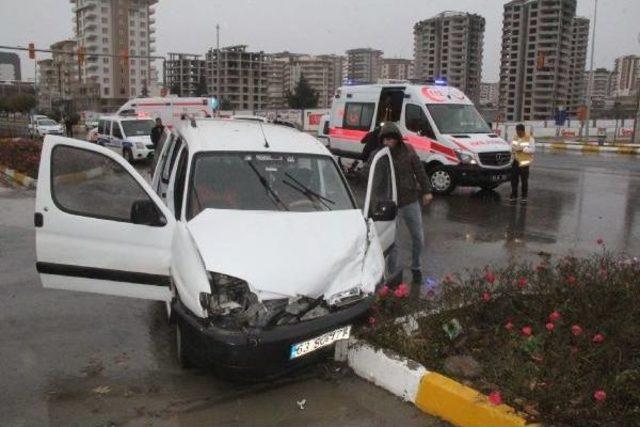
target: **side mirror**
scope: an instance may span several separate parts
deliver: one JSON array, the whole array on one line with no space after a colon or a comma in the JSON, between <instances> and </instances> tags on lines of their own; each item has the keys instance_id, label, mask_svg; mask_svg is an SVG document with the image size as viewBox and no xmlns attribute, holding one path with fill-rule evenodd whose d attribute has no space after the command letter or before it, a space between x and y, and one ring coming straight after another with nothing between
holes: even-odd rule
<instances>
[{"instance_id":1,"label":"side mirror","mask_svg":"<svg viewBox=\"0 0 640 427\"><path fill-rule=\"evenodd\" d=\"M371 215L371 219L375 222L384 221L391 221L395 219L397 215L397 204L392 201L379 201L375 207L374 211Z\"/></svg>"},{"instance_id":2,"label":"side mirror","mask_svg":"<svg viewBox=\"0 0 640 427\"><path fill-rule=\"evenodd\" d=\"M131 207L131 222L135 224L154 226L163 226L167 223L166 219L158 210L154 202L145 198L144 200L138 200L134 201Z\"/></svg>"}]
</instances>

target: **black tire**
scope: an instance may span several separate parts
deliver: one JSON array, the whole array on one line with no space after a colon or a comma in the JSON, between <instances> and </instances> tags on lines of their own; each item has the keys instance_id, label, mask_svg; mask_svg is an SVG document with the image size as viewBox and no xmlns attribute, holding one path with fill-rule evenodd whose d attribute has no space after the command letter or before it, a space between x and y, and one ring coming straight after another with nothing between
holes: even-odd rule
<instances>
[{"instance_id":1,"label":"black tire","mask_svg":"<svg viewBox=\"0 0 640 427\"><path fill-rule=\"evenodd\" d=\"M442 165L438 165L428 170L428 175L432 188L433 193L438 194L444 195L449 194L456 188L455 178L451 170L447 168Z\"/></svg>"},{"instance_id":2,"label":"black tire","mask_svg":"<svg viewBox=\"0 0 640 427\"><path fill-rule=\"evenodd\" d=\"M123 157L131 164L135 163L134 162L134 158L131 149L127 148L126 147L123 151Z\"/></svg>"},{"instance_id":3,"label":"black tire","mask_svg":"<svg viewBox=\"0 0 640 427\"><path fill-rule=\"evenodd\" d=\"M193 359L191 355L189 343L187 337L188 336L184 336L182 323L179 319L176 323L176 329L175 333L176 337L176 355L178 364L181 368L185 369L189 369L194 367Z\"/></svg>"}]
</instances>

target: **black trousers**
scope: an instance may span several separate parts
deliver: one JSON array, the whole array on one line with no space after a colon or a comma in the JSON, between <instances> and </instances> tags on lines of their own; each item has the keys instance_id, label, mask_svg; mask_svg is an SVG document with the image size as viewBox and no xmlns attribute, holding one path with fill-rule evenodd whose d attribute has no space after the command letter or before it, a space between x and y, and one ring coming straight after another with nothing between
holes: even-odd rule
<instances>
[{"instance_id":1,"label":"black trousers","mask_svg":"<svg viewBox=\"0 0 640 427\"><path fill-rule=\"evenodd\" d=\"M511 195L513 197L517 197L518 193L518 185L520 180L522 183L522 197L525 198L528 196L528 188L529 170L529 166L525 166L521 167L517 161L514 161L512 168L511 185L512 190Z\"/></svg>"}]
</instances>

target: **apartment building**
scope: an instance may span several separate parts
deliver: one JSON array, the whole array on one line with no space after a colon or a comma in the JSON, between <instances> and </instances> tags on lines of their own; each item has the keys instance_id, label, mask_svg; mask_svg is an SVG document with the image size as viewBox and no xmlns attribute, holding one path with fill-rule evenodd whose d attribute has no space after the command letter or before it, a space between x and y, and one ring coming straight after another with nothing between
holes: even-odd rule
<instances>
[{"instance_id":1,"label":"apartment building","mask_svg":"<svg viewBox=\"0 0 640 427\"><path fill-rule=\"evenodd\" d=\"M398 80L408 80L413 78L414 72L414 65L413 60L409 59L395 58L383 58L382 62L381 79Z\"/></svg>"},{"instance_id":2,"label":"apartment building","mask_svg":"<svg viewBox=\"0 0 640 427\"><path fill-rule=\"evenodd\" d=\"M352 81L364 83L374 83L381 78L382 68L382 58L383 52L379 50L368 48L359 48L347 50L347 79Z\"/></svg>"},{"instance_id":3,"label":"apartment building","mask_svg":"<svg viewBox=\"0 0 640 427\"><path fill-rule=\"evenodd\" d=\"M347 57L342 55L328 54L324 55L319 55L316 57L322 60L330 62L333 69L333 85L336 89L341 86L348 73L348 64Z\"/></svg>"},{"instance_id":4,"label":"apartment building","mask_svg":"<svg viewBox=\"0 0 640 427\"><path fill-rule=\"evenodd\" d=\"M200 96L204 96L208 94L207 81L206 62L201 55L188 54L184 53L168 53L168 58L165 63L166 81L171 93L183 97Z\"/></svg>"},{"instance_id":5,"label":"apartment building","mask_svg":"<svg viewBox=\"0 0 640 427\"><path fill-rule=\"evenodd\" d=\"M585 70L583 84L583 99L587 100L589 84L591 87L591 95L593 106L596 108L600 108L604 106L606 100L609 96L611 91L613 73L605 68L599 68L591 72Z\"/></svg>"},{"instance_id":6,"label":"apartment building","mask_svg":"<svg viewBox=\"0 0 640 427\"><path fill-rule=\"evenodd\" d=\"M500 86L499 82L482 82L480 86L479 104L485 106L490 105L497 108L499 101L499 90Z\"/></svg>"},{"instance_id":7,"label":"apartment building","mask_svg":"<svg viewBox=\"0 0 640 427\"><path fill-rule=\"evenodd\" d=\"M611 94L616 97L621 97L634 95L639 88L640 90L640 56L636 55L629 55L616 58L612 80Z\"/></svg>"},{"instance_id":8,"label":"apartment building","mask_svg":"<svg viewBox=\"0 0 640 427\"><path fill-rule=\"evenodd\" d=\"M244 44L216 49L211 49L207 52L206 57L208 92L229 103L230 107L235 110L258 110L266 108L268 104L268 89L270 56L262 52L249 52Z\"/></svg>"},{"instance_id":9,"label":"apartment building","mask_svg":"<svg viewBox=\"0 0 640 427\"><path fill-rule=\"evenodd\" d=\"M153 7L159 0L70 0L73 8L76 42L86 50L86 59L80 70L80 81L85 84L93 83L99 85L100 98L111 101L103 104L118 105L125 99L143 94L154 84L155 73L150 56L155 55L155 11ZM91 54L106 54L114 57L95 56Z\"/></svg>"},{"instance_id":10,"label":"apartment building","mask_svg":"<svg viewBox=\"0 0 640 427\"><path fill-rule=\"evenodd\" d=\"M480 15L461 12L447 11L425 20L419 22L414 25L414 43L415 77L422 80L443 78L447 79L449 85L456 87L465 92L474 101L479 100L482 68L483 46L485 23L485 19Z\"/></svg>"},{"instance_id":11,"label":"apartment building","mask_svg":"<svg viewBox=\"0 0 640 427\"><path fill-rule=\"evenodd\" d=\"M11 52L0 52L0 81L19 81L22 79L21 74L21 67L20 58L18 54Z\"/></svg>"},{"instance_id":12,"label":"apartment building","mask_svg":"<svg viewBox=\"0 0 640 427\"><path fill-rule=\"evenodd\" d=\"M319 95L317 108L330 108L333 97L342 80L342 70L344 58L337 55L324 55L316 56L283 52L270 55L271 59L269 66L268 108L275 109L288 108L287 96L294 91L303 75L310 87Z\"/></svg>"},{"instance_id":13,"label":"apartment building","mask_svg":"<svg viewBox=\"0 0 640 427\"><path fill-rule=\"evenodd\" d=\"M500 72L500 104L508 121L537 120L553 119L556 109L568 109L570 114L576 114L575 110L580 104L584 81L583 77L589 27L588 19L576 17L576 0L512 0L504 5L501 61Z\"/></svg>"}]
</instances>

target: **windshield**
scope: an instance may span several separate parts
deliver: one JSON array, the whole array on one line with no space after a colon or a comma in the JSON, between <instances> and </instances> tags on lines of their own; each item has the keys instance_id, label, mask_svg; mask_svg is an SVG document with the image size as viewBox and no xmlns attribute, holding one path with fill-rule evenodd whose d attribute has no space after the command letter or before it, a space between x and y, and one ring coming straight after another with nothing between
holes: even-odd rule
<instances>
[{"instance_id":1,"label":"windshield","mask_svg":"<svg viewBox=\"0 0 640 427\"><path fill-rule=\"evenodd\" d=\"M451 104L427 104L427 107L438 129L441 134L461 134L484 133L491 133L491 129L473 105Z\"/></svg>"},{"instance_id":2,"label":"windshield","mask_svg":"<svg viewBox=\"0 0 640 427\"><path fill-rule=\"evenodd\" d=\"M195 156L189 192L187 218L191 219L204 209L264 210L271 211L275 210L301 212L305 212L354 209L355 207L344 181L332 157L294 154L248 153L208 153Z\"/></svg>"},{"instance_id":3,"label":"windshield","mask_svg":"<svg viewBox=\"0 0 640 427\"><path fill-rule=\"evenodd\" d=\"M59 124L50 119L45 119L43 120L38 120L38 125L47 126L54 126Z\"/></svg>"},{"instance_id":4,"label":"windshield","mask_svg":"<svg viewBox=\"0 0 640 427\"><path fill-rule=\"evenodd\" d=\"M155 124L153 120L128 120L120 122L121 123L125 136L129 137L134 136L145 136L151 134L151 130Z\"/></svg>"}]
</instances>

